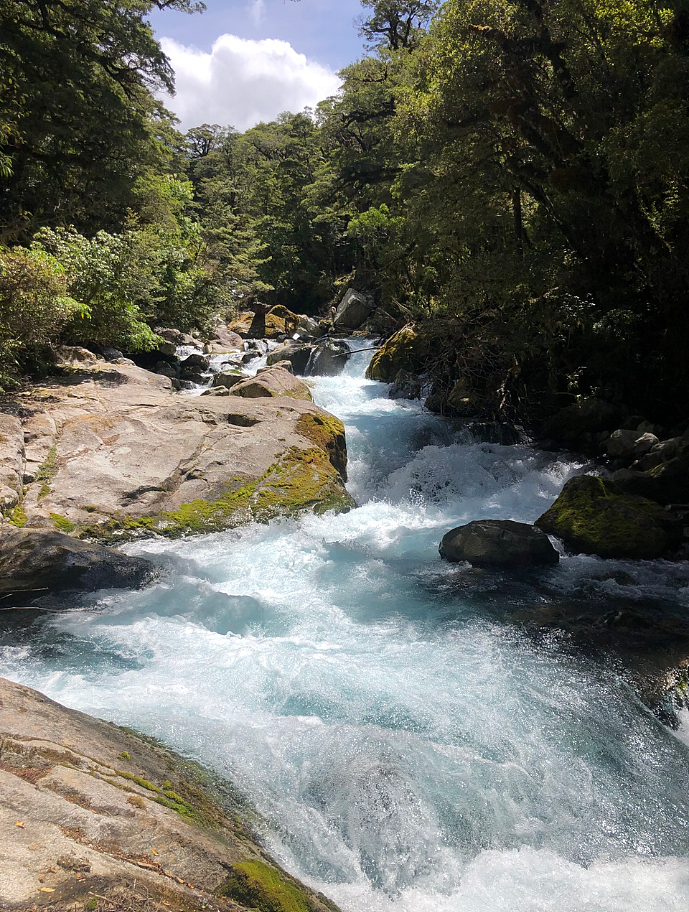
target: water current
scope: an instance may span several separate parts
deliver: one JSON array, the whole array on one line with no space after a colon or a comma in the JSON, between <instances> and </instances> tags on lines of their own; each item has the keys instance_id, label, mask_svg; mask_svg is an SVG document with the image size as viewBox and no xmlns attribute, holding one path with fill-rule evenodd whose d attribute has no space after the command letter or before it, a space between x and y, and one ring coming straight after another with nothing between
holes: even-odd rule
<instances>
[{"instance_id":1,"label":"water current","mask_svg":"<svg viewBox=\"0 0 689 912\"><path fill-rule=\"evenodd\" d=\"M346 422L349 448L349 487L359 506L346 515L309 516L176 542L148 541L129 549L150 556L166 569L159 583L141 592L100 592L77 609L39 623L25 635L7 635L0 650L0 673L39 689L70 706L141 729L227 776L248 795L265 820L264 838L280 862L350 912L568 912L648 912L689 909L689 747L654 718L607 664L573 654L556 635L537 642L508 619L514 606L569 599L654 597L689 604L689 581L676 564L614 564L589 557L564 557L559 566L535 575L498 576L440 562L437 545L444 532L476 517L533 521L552 502L566 477L583 467L525 447L480 443L410 402L389 400L385 385L364 380L367 353L354 354L344 375L315 382L315 399Z\"/></svg>"}]
</instances>

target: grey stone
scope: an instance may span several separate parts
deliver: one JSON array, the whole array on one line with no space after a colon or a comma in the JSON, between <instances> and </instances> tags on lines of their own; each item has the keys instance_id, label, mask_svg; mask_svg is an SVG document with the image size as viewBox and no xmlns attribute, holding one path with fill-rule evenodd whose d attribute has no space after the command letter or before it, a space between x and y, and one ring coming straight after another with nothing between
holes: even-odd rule
<instances>
[{"instance_id":1,"label":"grey stone","mask_svg":"<svg viewBox=\"0 0 689 912\"><path fill-rule=\"evenodd\" d=\"M238 383L242 382L247 377L236 371L230 370L228 371L221 371L213 376L212 384L212 388L223 387L229 390Z\"/></svg>"},{"instance_id":2,"label":"grey stone","mask_svg":"<svg viewBox=\"0 0 689 912\"><path fill-rule=\"evenodd\" d=\"M338 307L333 320L334 326L338 329L358 329L369 317L374 309L371 299L350 288L345 294Z\"/></svg>"},{"instance_id":3,"label":"grey stone","mask_svg":"<svg viewBox=\"0 0 689 912\"><path fill-rule=\"evenodd\" d=\"M614 430L608 439L606 447L608 456L612 458L632 459L634 457L635 445L639 435L636 430L620 429Z\"/></svg>"},{"instance_id":4,"label":"grey stone","mask_svg":"<svg viewBox=\"0 0 689 912\"><path fill-rule=\"evenodd\" d=\"M524 567L556 564L559 560L559 555L546 534L530 525L509 520L477 520L451 530L443 538L439 548L441 557L452 562L467 561L474 566L483 567Z\"/></svg>"}]
</instances>

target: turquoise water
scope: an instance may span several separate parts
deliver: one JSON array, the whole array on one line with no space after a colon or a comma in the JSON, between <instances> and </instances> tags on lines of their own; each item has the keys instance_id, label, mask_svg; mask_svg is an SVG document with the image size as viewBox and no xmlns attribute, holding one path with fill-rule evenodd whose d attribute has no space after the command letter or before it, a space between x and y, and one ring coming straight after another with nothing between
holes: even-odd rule
<instances>
[{"instance_id":1,"label":"turquoise water","mask_svg":"<svg viewBox=\"0 0 689 912\"><path fill-rule=\"evenodd\" d=\"M139 728L232 778L251 798L266 819L264 838L281 863L351 912L482 912L680 910L689 909L689 748L656 721L610 669L562 649L556 636L536 643L504 618L510 606L568 598L654 597L689 604L687 570L660 562L623 566L626 576L611 580L607 563L590 557L565 557L558 568L510 579L440 562L436 546L448 528L473 518L490 517L532 521L547 508L568 476L582 467L533 450L476 443L412 403L388 400L385 386L362 379L367 354L354 355L344 377L317 380L315 399L346 422L350 455L350 489L360 506L346 515L285 520L180 542L145 542L129 550L150 556L165 568L160 583L142 592L101 592L68 614L54 616L25 635L9 634L0 648L0 672L81 710Z\"/></svg>"}]
</instances>

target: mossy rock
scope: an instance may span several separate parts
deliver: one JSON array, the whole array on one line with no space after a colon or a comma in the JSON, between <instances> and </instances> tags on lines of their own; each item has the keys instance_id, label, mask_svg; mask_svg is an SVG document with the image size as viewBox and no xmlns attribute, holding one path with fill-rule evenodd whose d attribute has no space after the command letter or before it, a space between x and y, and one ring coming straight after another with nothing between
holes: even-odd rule
<instances>
[{"instance_id":1,"label":"mossy rock","mask_svg":"<svg viewBox=\"0 0 689 912\"><path fill-rule=\"evenodd\" d=\"M277 305L268 311L265 317L265 336L268 338L284 334L290 335L297 330L299 323L299 316L298 316L282 305Z\"/></svg>"},{"instance_id":2,"label":"mossy rock","mask_svg":"<svg viewBox=\"0 0 689 912\"><path fill-rule=\"evenodd\" d=\"M625 494L612 482L601 477L579 476L569 480L552 507L535 522L537 527L562 539L567 547L573 551L593 554L606 558L655 559L664 555L678 541L676 532L660 505L643 497Z\"/></svg>"},{"instance_id":3,"label":"mossy rock","mask_svg":"<svg viewBox=\"0 0 689 912\"><path fill-rule=\"evenodd\" d=\"M341 420L331 415L322 415L306 413L299 418L297 425L298 432L327 453L333 466L345 481L347 480L347 448L344 424Z\"/></svg>"},{"instance_id":4,"label":"mossy rock","mask_svg":"<svg viewBox=\"0 0 689 912\"><path fill-rule=\"evenodd\" d=\"M106 522L83 528L81 537L120 541L125 537L135 538L152 533L176 539L184 535L215 532L239 526L253 520L265 522L279 516L294 516L310 511L320 515L328 511L347 512L355 503L344 487L341 476L330 460L328 453L319 447L304 449L292 448L258 480L246 483L237 478L234 485L214 500L199 499L182 505L175 511L164 511L152 516L135 517L114 514Z\"/></svg>"},{"instance_id":5,"label":"mossy rock","mask_svg":"<svg viewBox=\"0 0 689 912\"><path fill-rule=\"evenodd\" d=\"M426 331L409 323L388 339L378 352L374 354L366 373L367 378L384 382L393 382L400 369L414 374L424 371L435 347L435 339Z\"/></svg>"},{"instance_id":6,"label":"mossy rock","mask_svg":"<svg viewBox=\"0 0 689 912\"><path fill-rule=\"evenodd\" d=\"M262 910L260 912L317 912L318 908L299 884L285 873L258 860L250 860L234 865L232 873L217 891L218 895L228 898L250 909Z\"/></svg>"},{"instance_id":7,"label":"mossy rock","mask_svg":"<svg viewBox=\"0 0 689 912\"><path fill-rule=\"evenodd\" d=\"M232 332L234 332L241 336L245 336L249 335L255 315L251 310L243 313L235 320L234 320L227 325L227 329Z\"/></svg>"}]
</instances>

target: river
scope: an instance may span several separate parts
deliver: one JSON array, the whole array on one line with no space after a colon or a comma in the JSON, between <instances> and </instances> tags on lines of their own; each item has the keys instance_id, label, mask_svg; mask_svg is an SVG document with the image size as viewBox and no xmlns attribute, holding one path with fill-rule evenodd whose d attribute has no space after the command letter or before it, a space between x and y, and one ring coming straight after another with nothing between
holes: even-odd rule
<instances>
[{"instance_id":1,"label":"river","mask_svg":"<svg viewBox=\"0 0 689 912\"><path fill-rule=\"evenodd\" d=\"M363 379L368 353L354 354L343 377L318 379L314 398L346 422L349 450L349 488L359 506L346 515L309 516L176 542L148 541L128 549L152 557L166 568L159 583L141 592L99 592L73 611L38 622L27 632L7 632L0 646L0 673L83 711L138 728L231 778L249 797L266 820L264 837L279 862L350 912L633 912L689 909L689 747L650 714L608 664L575 654L556 634L536 640L508 619L510 606L570 599L658 597L689 605L687 568L666 563L622 564L623 576L606 573L612 563L589 557L565 557L557 568L513 577L478 572L440 562L437 542L453 526L479 517L534 521L580 465L529 449L476 442L411 402L389 400L384 385Z\"/></svg>"}]
</instances>

